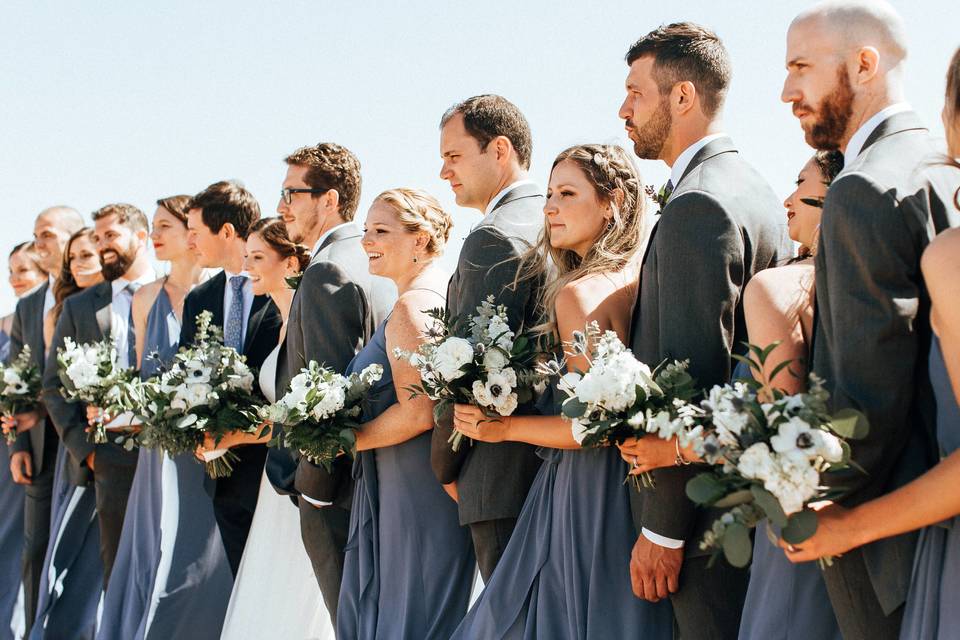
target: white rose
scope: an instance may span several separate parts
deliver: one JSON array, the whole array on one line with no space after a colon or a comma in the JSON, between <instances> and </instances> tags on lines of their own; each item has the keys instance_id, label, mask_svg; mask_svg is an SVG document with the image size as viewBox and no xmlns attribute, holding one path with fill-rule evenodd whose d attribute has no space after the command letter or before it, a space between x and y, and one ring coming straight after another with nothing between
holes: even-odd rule
<instances>
[{"instance_id":1,"label":"white rose","mask_svg":"<svg viewBox=\"0 0 960 640\"><path fill-rule=\"evenodd\" d=\"M447 381L452 381L462 376L461 367L473 361L474 351L473 347L468 340L457 337L452 337L447 339L437 347L433 360L434 367L442 378Z\"/></svg>"},{"instance_id":2,"label":"white rose","mask_svg":"<svg viewBox=\"0 0 960 640\"><path fill-rule=\"evenodd\" d=\"M498 349L487 349L483 358L483 366L488 371L498 371L506 367L509 363L509 359Z\"/></svg>"}]
</instances>

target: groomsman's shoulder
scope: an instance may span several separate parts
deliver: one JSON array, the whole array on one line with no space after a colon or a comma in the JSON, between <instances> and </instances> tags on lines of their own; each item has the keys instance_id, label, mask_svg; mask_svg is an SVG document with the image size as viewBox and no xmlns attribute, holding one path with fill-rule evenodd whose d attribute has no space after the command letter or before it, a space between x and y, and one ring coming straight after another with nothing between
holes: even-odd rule
<instances>
[{"instance_id":1,"label":"groomsman's shoulder","mask_svg":"<svg viewBox=\"0 0 960 640\"><path fill-rule=\"evenodd\" d=\"M188 292L187 299L198 300L215 291L219 288L223 288L225 283L226 275L222 270L203 282L199 283Z\"/></svg>"},{"instance_id":2,"label":"groomsman's shoulder","mask_svg":"<svg viewBox=\"0 0 960 640\"><path fill-rule=\"evenodd\" d=\"M102 294L111 292L111 283L108 281L104 281L76 293L66 298L63 303L62 312L80 310L84 305L93 304Z\"/></svg>"}]
</instances>

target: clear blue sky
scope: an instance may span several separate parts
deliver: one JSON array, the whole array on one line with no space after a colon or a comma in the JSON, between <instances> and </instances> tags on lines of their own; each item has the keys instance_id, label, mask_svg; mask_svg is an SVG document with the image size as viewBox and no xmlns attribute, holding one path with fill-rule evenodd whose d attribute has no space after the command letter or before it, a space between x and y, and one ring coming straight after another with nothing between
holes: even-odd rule
<instances>
[{"instance_id":1,"label":"clear blue sky","mask_svg":"<svg viewBox=\"0 0 960 640\"><path fill-rule=\"evenodd\" d=\"M785 34L790 18L808 2L738 2L728 1L563 3L490 1L397 3L298 1L51 2L46 0L4 0L0 11L0 267L6 276L6 252L16 242L30 238L35 213L48 205L64 203L87 215L107 202L130 201L151 214L157 197L196 192L218 179L239 178L257 195L266 214L273 214L285 168L281 158L296 147L324 140L345 144L361 158L365 180L360 218L377 192L399 185L429 189L451 208L457 223L446 259L451 263L477 213L456 209L447 185L438 179L438 119L450 104L477 93L498 92L517 103L530 121L534 136L533 176L544 185L552 158L565 147L580 142L626 142L617 110L623 96L624 52L635 39L662 23L688 19L713 27L726 42L734 64L734 79L726 110L726 129L781 196L789 193L794 176L810 152L788 107L780 103ZM894 1L906 21L911 44L907 83L908 98L935 132L943 134L939 119L947 61L959 42L956 0ZM660 185L669 173L662 163L640 163L646 182ZM12 308L13 298L5 279L0 285L0 313Z\"/></svg>"}]
</instances>

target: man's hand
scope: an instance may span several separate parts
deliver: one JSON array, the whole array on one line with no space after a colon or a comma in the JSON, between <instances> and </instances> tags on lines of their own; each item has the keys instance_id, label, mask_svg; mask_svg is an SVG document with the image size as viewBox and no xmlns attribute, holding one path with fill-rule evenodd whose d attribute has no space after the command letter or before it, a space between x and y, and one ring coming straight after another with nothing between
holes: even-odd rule
<instances>
[{"instance_id":1,"label":"man's hand","mask_svg":"<svg viewBox=\"0 0 960 640\"><path fill-rule=\"evenodd\" d=\"M95 473L95 450L89 454L85 460L86 464L91 471Z\"/></svg>"},{"instance_id":2,"label":"man's hand","mask_svg":"<svg viewBox=\"0 0 960 640\"><path fill-rule=\"evenodd\" d=\"M631 581L634 593L639 598L653 602L666 598L678 590L679 576L684 554L684 549L672 549L655 544L640 534L631 553L630 566Z\"/></svg>"},{"instance_id":3,"label":"man's hand","mask_svg":"<svg viewBox=\"0 0 960 640\"><path fill-rule=\"evenodd\" d=\"M30 452L21 451L13 453L10 459L10 471L14 482L23 485L32 485L32 459Z\"/></svg>"},{"instance_id":4,"label":"man's hand","mask_svg":"<svg viewBox=\"0 0 960 640\"><path fill-rule=\"evenodd\" d=\"M39 410L34 409L26 412L18 413L11 417L5 416L0 420L4 434L14 430L17 433L21 433L35 427L43 417Z\"/></svg>"}]
</instances>

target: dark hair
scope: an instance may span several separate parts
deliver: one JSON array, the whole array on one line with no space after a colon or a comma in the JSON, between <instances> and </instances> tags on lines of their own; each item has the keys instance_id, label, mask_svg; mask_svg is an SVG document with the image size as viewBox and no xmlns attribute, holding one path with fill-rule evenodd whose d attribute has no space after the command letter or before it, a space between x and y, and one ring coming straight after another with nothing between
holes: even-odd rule
<instances>
[{"instance_id":1,"label":"dark hair","mask_svg":"<svg viewBox=\"0 0 960 640\"><path fill-rule=\"evenodd\" d=\"M246 239L252 226L260 217L260 207L254 196L237 181L229 180L214 183L189 200L188 210L197 209L201 211L202 222L214 233L218 233L225 224L231 224L240 239Z\"/></svg>"},{"instance_id":2,"label":"dark hair","mask_svg":"<svg viewBox=\"0 0 960 640\"><path fill-rule=\"evenodd\" d=\"M94 228L84 227L71 235L64 248L60 275L55 282L53 290L55 305L52 310L52 318L55 325L62 310L64 299L82 290L76 282L70 269L70 251L73 244L78 238L87 237L93 242Z\"/></svg>"},{"instance_id":3,"label":"dark hair","mask_svg":"<svg viewBox=\"0 0 960 640\"><path fill-rule=\"evenodd\" d=\"M40 258L37 252L33 241L26 241L20 243L13 247L8 256L10 258L19 253L23 253L32 263L35 268L44 275L48 275L48 273L42 266L40 262Z\"/></svg>"},{"instance_id":4,"label":"dark hair","mask_svg":"<svg viewBox=\"0 0 960 640\"><path fill-rule=\"evenodd\" d=\"M307 167L305 181L310 188L323 191L336 190L339 197L339 214L344 221L350 221L354 219L358 206L362 187L361 166L357 157L348 149L338 144L324 142L316 145L299 148L283 160L289 165Z\"/></svg>"},{"instance_id":5,"label":"dark hair","mask_svg":"<svg viewBox=\"0 0 960 640\"><path fill-rule=\"evenodd\" d=\"M296 243L291 240L285 224L280 217L269 217L258 220L250 230L250 234L256 234L284 259L291 257L296 257L298 264L298 271L303 272L309 264L311 257L310 251L305 245Z\"/></svg>"},{"instance_id":6,"label":"dark hair","mask_svg":"<svg viewBox=\"0 0 960 640\"><path fill-rule=\"evenodd\" d=\"M731 80L732 72L727 50L718 36L711 30L690 22L682 22L662 26L642 37L632 45L626 56L628 66L639 58L650 55L654 57L653 74L661 96L668 93L677 82L692 81L700 98L704 114L710 117L714 116L722 106Z\"/></svg>"},{"instance_id":7,"label":"dark hair","mask_svg":"<svg viewBox=\"0 0 960 640\"><path fill-rule=\"evenodd\" d=\"M823 181L828 187L844 168L844 159L842 153L837 150L823 150L815 152L814 161L818 170L824 179Z\"/></svg>"},{"instance_id":8,"label":"dark hair","mask_svg":"<svg viewBox=\"0 0 960 640\"><path fill-rule=\"evenodd\" d=\"M469 98L451 107L444 114L440 122L441 129L452 118L458 114L462 115L465 129L470 136L477 140L481 150L485 150L494 138L502 136L508 139L516 152L519 163L523 169L529 169L532 152L532 138L529 125L523 114L513 103L498 95L486 94Z\"/></svg>"},{"instance_id":9,"label":"dark hair","mask_svg":"<svg viewBox=\"0 0 960 640\"><path fill-rule=\"evenodd\" d=\"M186 226L187 224L187 216L191 197L187 195L175 195L170 197L161 198L156 201L157 206L161 207L170 213Z\"/></svg>"},{"instance_id":10,"label":"dark hair","mask_svg":"<svg viewBox=\"0 0 960 640\"><path fill-rule=\"evenodd\" d=\"M145 215L140 209L133 205L124 203L112 203L104 206L93 212L92 217L94 221L113 215L117 216L117 221L130 229L134 231L147 231L149 227L147 219Z\"/></svg>"}]
</instances>

